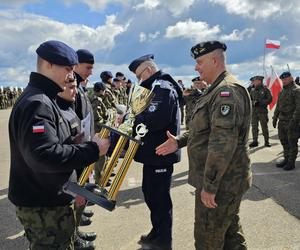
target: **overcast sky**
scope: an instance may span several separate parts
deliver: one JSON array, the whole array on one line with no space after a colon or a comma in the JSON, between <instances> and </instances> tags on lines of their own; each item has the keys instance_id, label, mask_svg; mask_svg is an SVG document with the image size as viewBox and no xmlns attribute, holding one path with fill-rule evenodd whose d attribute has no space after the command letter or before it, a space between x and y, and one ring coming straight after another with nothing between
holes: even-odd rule
<instances>
[{"instance_id":1,"label":"overcast sky","mask_svg":"<svg viewBox=\"0 0 300 250\"><path fill-rule=\"evenodd\" d=\"M266 67L273 65L278 74L287 69L288 63L293 75L300 75L300 32L299 28L300 2L295 0L285 1L279 0L140 0L32 0L0 0L0 85L26 86L30 72L35 70L36 50L39 44L47 40L61 40L76 49L85 48L94 53L96 61L94 73L90 78L91 82L99 80L99 73L104 70L111 70L114 74L118 71L122 71L128 77L135 81L134 77L128 70L129 63L137 57L150 53L154 53L157 64L166 72L171 73L176 80L181 79L189 86L191 79L198 75L194 70L194 61L190 56L190 48L198 42L215 39L221 40L227 44L227 62L229 66L229 70L241 80L246 83L252 75L263 74L262 66L265 39L280 40L282 47L278 50L266 49Z\"/></svg>"}]
</instances>

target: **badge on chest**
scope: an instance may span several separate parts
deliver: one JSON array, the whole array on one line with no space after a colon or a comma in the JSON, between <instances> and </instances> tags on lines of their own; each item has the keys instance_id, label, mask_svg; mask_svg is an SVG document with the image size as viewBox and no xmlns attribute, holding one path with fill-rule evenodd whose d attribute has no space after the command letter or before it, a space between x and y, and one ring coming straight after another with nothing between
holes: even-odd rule
<instances>
[{"instance_id":1,"label":"badge on chest","mask_svg":"<svg viewBox=\"0 0 300 250\"><path fill-rule=\"evenodd\" d=\"M230 113L231 109L230 106L225 104L226 105L221 105L220 110L221 115L226 116Z\"/></svg>"}]
</instances>

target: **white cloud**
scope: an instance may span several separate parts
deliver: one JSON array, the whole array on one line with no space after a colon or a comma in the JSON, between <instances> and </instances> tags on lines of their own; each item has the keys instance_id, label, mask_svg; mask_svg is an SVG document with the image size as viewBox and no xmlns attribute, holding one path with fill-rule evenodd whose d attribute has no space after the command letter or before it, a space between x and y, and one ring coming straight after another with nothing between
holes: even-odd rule
<instances>
[{"instance_id":1,"label":"white cloud","mask_svg":"<svg viewBox=\"0 0 300 250\"><path fill-rule=\"evenodd\" d=\"M189 20L177 22L174 26L171 26L167 27L165 37L168 38L177 38L177 37L190 39L195 42L199 41L215 39L221 31L220 27L218 25L211 27L205 22L200 21L196 22L192 21L192 19L187 19Z\"/></svg>"},{"instance_id":2,"label":"white cloud","mask_svg":"<svg viewBox=\"0 0 300 250\"><path fill-rule=\"evenodd\" d=\"M244 37L250 38L255 32L255 29L253 28L247 28L239 32L239 30L238 29L234 29L231 34L227 35L222 35L220 38L221 40L226 41L240 41L244 39Z\"/></svg>"},{"instance_id":3,"label":"white cloud","mask_svg":"<svg viewBox=\"0 0 300 250\"><path fill-rule=\"evenodd\" d=\"M7 6L16 7L20 7L26 4L35 3L37 3L41 1L42 0L10 0L8 1L0 1L0 4Z\"/></svg>"},{"instance_id":4,"label":"white cloud","mask_svg":"<svg viewBox=\"0 0 300 250\"><path fill-rule=\"evenodd\" d=\"M158 0L145 0L144 2L139 4L134 7L134 8L138 10L142 9L149 10L155 9L160 3L160 1Z\"/></svg>"},{"instance_id":5,"label":"white cloud","mask_svg":"<svg viewBox=\"0 0 300 250\"><path fill-rule=\"evenodd\" d=\"M142 42L150 42L157 38L160 34L160 33L161 32L157 31L154 33L150 33L147 35L146 33L142 32L140 33L139 37L139 41Z\"/></svg>"},{"instance_id":6,"label":"white cloud","mask_svg":"<svg viewBox=\"0 0 300 250\"><path fill-rule=\"evenodd\" d=\"M184 0L186 1L178 0L144 0L144 2L142 3L140 3L134 7L135 9L139 10L143 9L147 11L152 10L159 8L164 8L168 10L173 16L177 17L179 16L190 8L195 1L196 0Z\"/></svg>"},{"instance_id":7,"label":"white cloud","mask_svg":"<svg viewBox=\"0 0 300 250\"><path fill-rule=\"evenodd\" d=\"M116 3L120 4L125 5L132 1L133 0L63 0L66 5L69 6L77 3L80 2L87 5L88 6L90 10L98 12L99 11L103 11L107 6L107 5Z\"/></svg>"},{"instance_id":8,"label":"white cloud","mask_svg":"<svg viewBox=\"0 0 300 250\"><path fill-rule=\"evenodd\" d=\"M271 0L273 1L265 0L208 0L213 3L220 5L224 7L228 13L242 16L253 19L262 18L276 17L281 14L287 12L295 11L299 13L300 2L297 0L292 0L288 1L282 0Z\"/></svg>"}]
</instances>

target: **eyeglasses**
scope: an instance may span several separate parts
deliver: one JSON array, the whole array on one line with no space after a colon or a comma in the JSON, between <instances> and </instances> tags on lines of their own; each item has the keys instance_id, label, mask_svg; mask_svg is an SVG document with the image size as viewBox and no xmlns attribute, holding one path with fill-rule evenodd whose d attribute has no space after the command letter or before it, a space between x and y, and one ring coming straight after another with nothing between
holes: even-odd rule
<instances>
[{"instance_id":1,"label":"eyeglasses","mask_svg":"<svg viewBox=\"0 0 300 250\"><path fill-rule=\"evenodd\" d=\"M147 67L143 70L142 70L140 74L136 74L137 79L140 80L142 75L143 75L143 73L149 68Z\"/></svg>"}]
</instances>

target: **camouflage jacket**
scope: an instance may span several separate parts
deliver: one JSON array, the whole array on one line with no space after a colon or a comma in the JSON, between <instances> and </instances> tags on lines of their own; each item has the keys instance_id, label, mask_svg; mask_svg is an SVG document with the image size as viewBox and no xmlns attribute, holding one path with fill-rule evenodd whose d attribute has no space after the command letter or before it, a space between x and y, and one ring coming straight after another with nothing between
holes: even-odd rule
<instances>
[{"instance_id":1,"label":"camouflage jacket","mask_svg":"<svg viewBox=\"0 0 300 250\"><path fill-rule=\"evenodd\" d=\"M207 192L216 194L217 192L222 194L227 193L235 195L243 193L249 188L251 181L250 161L247 143L251 117L251 106L249 94L236 78L225 71L216 80L208 89L198 101L193 111L190 123L190 130L178 138L178 144L180 148L187 144L189 163L189 184L197 188L204 188Z\"/></svg>"},{"instance_id":2,"label":"camouflage jacket","mask_svg":"<svg viewBox=\"0 0 300 250\"><path fill-rule=\"evenodd\" d=\"M279 94L279 95L276 107L274 114L273 119L276 119L288 121L292 120L298 123L300 122L300 87L295 84L295 82L293 82L283 87L282 91Z\"/></svg>"},{"instance_id":3,"label":"camouflage jacket","mask_svg":"<svg viewBox=\"0 0 300 250\"><path fill-rule=\"evenodd\" d=\"M268 111L267 107L272 101L272 96L270 91L266 86L262 85L259 86L255 88L255 87L250 88L249 91L252 102L253 112L263 113L267 113Z\"/></svg>"},{"instance_id":4,"label":"camouflage jacket","mask_svg":"<svg viewBox=\"0 0 300 250\"><path fill-rule=\"evenodd\" d=\"M197 101L202 94L203 93L196 89L191 89L191 93L187 96L184 96L184 100L186 107L186 117L190 117L192 113L194 107Z\"/></svg>"},{"instance_id":5,"label":"camouflage jacket","mask_svg":"<svg viewBox=\"0 0 300 250\"><path fill-rule=\"evenodd\" d=\"M113 93L113 91L111 87L111 85L106 83L105 85L106 85L105 95L103 99L103 101L106 107L109 108L115 108L116 106L116 98Z\"/></svg>"},{"instance_id":6,"label":"camouflage jacket","mask_svg":"<svg viewBox=\"0 0 300 250\"><path fill-rule=\"evenodd\" d=\"M108 116L107 112L107 108L104 102L103 101L103 95L102 97L94 94L91 101L94 117L94 121L95 131L96 133L100 132L101 128L101 124L104 124L106 121Z\"/></svg>"}]
</instances>

